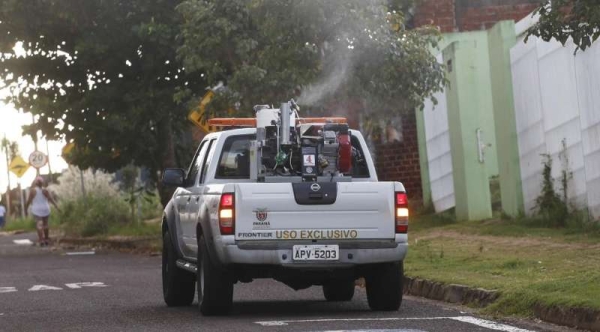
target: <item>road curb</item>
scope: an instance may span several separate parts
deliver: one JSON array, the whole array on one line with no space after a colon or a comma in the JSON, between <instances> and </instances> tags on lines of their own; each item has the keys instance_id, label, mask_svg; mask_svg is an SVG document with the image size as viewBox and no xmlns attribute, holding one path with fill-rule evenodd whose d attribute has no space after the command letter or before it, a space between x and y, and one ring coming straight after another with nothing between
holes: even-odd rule
<instances>
[{"instance_id":1,"label":"road curb","mask_svg":"<svg viewBox=\"0 0 600 332\"><path fill-rule=\"evenodd\" d=\"M586 308L570 308L558 306L545 307L547 306L536 305L534 308L534 313L536 317L544 321L556 324L592 331L600 331L600 311Z\"/></svg>"},{"instance_id":2,"label":"road curb","mask_svg":"<svg viewBox=\"0 0 600 332\"><path fill-rule=\"evenodd\" d=\"M118 238L114 239L108 238L72 238L68 237L60 238L57 241L59 245L64 245L87 246L98 247L116 250L125 250L129 251L134 250L150 250L157 249L151 245L155 242L160 240L160 238L155 236L150 236L148 237Z\"/></svg>"},{"instance_id":3,"label":"road curb","mask_svg":"<svg viewBox=\"0 0 600 332\"><path fill-rule=\"evenodd\" d=\"M484 307L490 304L499 298L500 292L478 288L471 288L467 286L454 284L446 284L425 279L408 277L404 277L404 294L412 295L445 302L474 305L478 307Z\"/></svg>"},{"instance_id":4,"label":"road curb","mask_svg":"<svg viewBox=\"0 0 600 332\"><path fill-rule=\"evenodd\" d=\"M434 300L466 305L472 305L483 308L497 300L502 294L497 291L478 288L472 288L464 285L450 284L446 284L425 279L409 277L404 276L404 294L422 297ZM537 304L533 309L535 317L544 321L558 325L600 332L600 311L586 308L572 308L557 306L545 306Z\"/></svg>"}]
</instances>

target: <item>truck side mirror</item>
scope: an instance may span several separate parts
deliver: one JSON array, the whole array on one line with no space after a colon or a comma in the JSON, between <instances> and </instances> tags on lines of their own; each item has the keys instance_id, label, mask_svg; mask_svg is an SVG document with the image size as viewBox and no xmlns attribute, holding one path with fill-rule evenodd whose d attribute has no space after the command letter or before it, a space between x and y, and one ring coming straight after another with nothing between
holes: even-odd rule
<instances>
[{"instance_id":1,"label":"truck side mirror","mask_svg":"<svg viewBox=\"0 0 600 332\"><path fill-rule=\"evenodd\" d=\"M183 169L175 168L169 168L164 170L163 175L162 181L163 185L168 186L175 187L179 187L183 186L185 177L185 172Z\"/></svg>"}]
</instances>

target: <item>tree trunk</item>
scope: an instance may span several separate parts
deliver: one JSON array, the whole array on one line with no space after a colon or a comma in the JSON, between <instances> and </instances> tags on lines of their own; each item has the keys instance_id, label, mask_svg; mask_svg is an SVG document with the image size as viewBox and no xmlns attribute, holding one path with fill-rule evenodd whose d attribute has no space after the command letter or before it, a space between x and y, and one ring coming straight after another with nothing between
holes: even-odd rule
<instances>
[{"instance_id":1,"label":"tree trunk","mask_svg":"<svg viewBox=\"0 0 600 332\"><path fill-rule=\"evenodd\" d=\"M153 172L152 176L157 177L156 181L161 203L165 208L173 194L174 189L163 186L161 180L164 169L176 167L176 164L174 140L172 126L172 120L168 118L160 123L160 134L159 136L164 145L163 151L161 151L161 166L159 172Z\"/></svg>"}]
</instances>

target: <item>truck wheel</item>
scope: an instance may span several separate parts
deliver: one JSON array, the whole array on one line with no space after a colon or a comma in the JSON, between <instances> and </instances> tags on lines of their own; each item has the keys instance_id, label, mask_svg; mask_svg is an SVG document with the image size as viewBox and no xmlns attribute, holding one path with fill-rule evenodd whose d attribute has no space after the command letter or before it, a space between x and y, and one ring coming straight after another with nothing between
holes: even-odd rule
<instances>
[{"instance_id":1,"label":"truck wheel","mask_svg":"<svg viewBox=\"0 0 600 332\"><path fill-rule=\"evenodd\" d=\"M366 287L368 303L370 308L375 311L393 311L398 310L401 304L403 295L403 262L399 262L397 263L390 263L382 264L371 270L371 272L366 279Z\"/></svg>"},{"instance_id":2,"label":"truck wheel","mask_svg":"<svg viewBox=\"0 0 600 332\"><path fill-rule=\"evenodd\" d=\"M163 294L164 300L168 306L187 306L192 303L195 295L195 285L194 274L188 272L179 268L176 266L177 256L168 231L163 236L162 263L162 274Z\"/></svg>"},{"instance_id":3,"label":"truck wheel","mask_svg":"<svg viewBox=\"0 0 600 332\"><path fill-rule=\"evenodd\" d=\"M233 299L233 283L231 277L227 272L220 269L212 262L208 253L208 249L205 238L201 234L198 245L198 267L197 272L198 288L198 301L200 310L203 315L222 315L226 314L231 310Z\"/></svg>"},{"instance_id":4,"label":"truck wheel","mask_svg":"<svg viewBox=\"0 0 600 332\"><path fill-rule=\"evenodd\" d=\"M323 286L323 292L325 297L327 301L331 302L344 301L350 301L353 297L355 289L355 285L354 280L335 280L327 282Z\"/></svg>"}]
</instances>

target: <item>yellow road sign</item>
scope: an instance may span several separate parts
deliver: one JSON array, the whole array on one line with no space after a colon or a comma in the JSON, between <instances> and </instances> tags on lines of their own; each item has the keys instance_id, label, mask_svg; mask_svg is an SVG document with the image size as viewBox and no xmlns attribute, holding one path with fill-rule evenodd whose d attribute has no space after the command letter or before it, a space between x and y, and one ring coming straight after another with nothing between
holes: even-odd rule
<instances>
[{"instance_id":1,"label":"yellow road sign","mask_svg":"<svg viewBox=\"0 0 600 332\"><path fill-rule=\"evenodd\" d=\"M63 147L61 153L62 151L62 155L67 155L75 148L75 144L73 143L69 143Z\"/></svg>"},{"instance_id":2,"label":"yellow road sign","mask_svg":"<svg viewBox=\"0 0 600 332\"><path fill-rule=\"evenodd\" d=\"M198 127L207 133L216 131L213 127L208 126L207 119L208 121L209 116L205 114L206 112L206 106L212 99L214 95L214 91L208 91L203 97L200 102L199 106L196 108L191 110L188 115L188 119Z\"/></svg>"},{"instance_id":3,"label":"yellow road sign","mask_svg":"<svg viewBox=\"0 0 600 332\"><path fill-rule=\"evenodd\" d=\"M21 178L27 171L30 167L30 166L22 157L18 156L16 156L11 162L9 166L9 170L15 174L18 178Z\"/></svg>"},{"instance_id":4,"label":"yellow road sign","mask_svg":"<svg viewBox=\"0 0 600 332\"><path fill-rule=\"evenodd\" d=\"M62 148L61 155L65 161L69 162L71 158L71 153L75 148L75 144L73 143L68 143Z\"/></svg>"}]
</instances>

